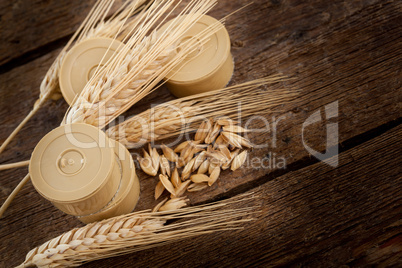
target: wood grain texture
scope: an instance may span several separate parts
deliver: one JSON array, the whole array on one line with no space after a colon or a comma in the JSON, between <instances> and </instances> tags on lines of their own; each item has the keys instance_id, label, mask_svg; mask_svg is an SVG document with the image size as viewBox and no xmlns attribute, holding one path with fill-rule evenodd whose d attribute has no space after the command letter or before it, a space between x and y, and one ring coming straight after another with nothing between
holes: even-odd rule
<instances>
[{"instance_id":1,"label":"wood grain texture","mask_svg":"<svg viewBox=\"0 0 402 268\"><path fill-rule=\"evenodd\" d=\"M401 240L402 223L400 217L402 210L402 199L398 194L402 189L401 167L398 163L402 160L398 146L402 132L402 126L398 127L340 154L340 161L342 168L334 169L321 162L270 180L261 186L252 190L255 198L238 204L232 207L258 206L254 222L243 225L244 229L203 236L196 239L190 239L128 256L114 258L89 264L84 267L119 267L129 263L134 263L139 266L166 267L271 267L276 266L299 267L341 267L342 265L367 267L373 264L384 267L397 263L402 259ZM373 157L381 157L381 161L372 161Z\"/></svg>"},{"instance_id":2,"label":"wood grain texture","mask_svg":"<svg viewBox=\"0 0 402 268\"><path fill-rule=\"evenodd\" d=\"M70 36L78 27L91 9L96 0L82 1L77 0L69 1L62 1L48 0L44 1L36 0L19 0L15 1L9 0L0 1L0 65L22 57L19 61L24 61L24 58L33 58L48 53L50 49L54 49L54 46L60 45L59 38L66 42L66 37ZM123 1L119 0L115 3L120 3ZM117 9L113 7L112 11Z\"/></svg>"},{"instance_id":3,"label":"wood grain texture","mask_svg":"<svg viewBox=\"0 0 402 268\"><path fill-rule=\"evenodd\" d=\"M295 0L269 1L261 0L228 18L226 25L232 39L232 51L236 66L231 85L280 72L293 79L268 88L278 90L283 88L300 90L300 97L294 102L285 104L263 114L270 124L270 130L252 134L249 139L258 144L268 144L267 148L253 149L249 159L260 159L275 155L286 159L286 169L262 168L247 166L234 172L224 171L217 183L205 192L189 195L192 205L230 197L246 191L258 191L259 198L241 205L260 205L262 210L255 221L242 231L202 237L118 258L91 263L87 267L127 266L134 263L146 266L190 267L213 266L299 266L326 267L379 265L394 266L401 258L401 237L400 162L401 114L400 110L402 50L401 11L402 5L396 1L328 1L316 0L303 3ZM74 227L82 225L79 221L57 210L28 184L19 195L0 222L0 242L1 267L18 265L30 249ZM0 143L4 140L21 119L29 112L39 93L39 83L60 49L56 49L28 63L12 69L0 75ZM0 157L0 164L27 160L37 142L52 129L58 126L68 107L63 100L49 101L28 124ZM317 109L325 119L324 107L336 101L339 105L339 115L335 118L311 125L305 129L304 140L309 146L320 152L325 151L326 123L339 123L340 162L338 168L332 168L312 157L302 144L302 125ZM28 170L22 169L0 172L0 202L4 201L7 195ZM139 172L141 183L141 198L136 210L153 207L152 193L157 180ZM135 114L153 105L173 98L165 88L147 97L130 110L128 114ZM219 1L219 5L211 12L212 16L220 18L248 3L244 1ZM46 30L57 33L56 39L70 34L73 28L66 32L64 22L52 19ZM29 10L21 11L27 19L46 7L46 3L32 2L37 4ZM70 14L72 4L49 2L62 14ZM53 41L40 34L40 26L37 34L43 46ZM31 39L22 39L21 46L33 50ZM86 13L76 12L76 26ZM261 121L255 120L249 127L262 128ZM6 49L12 51L16 47L9 44ZM26 9L29 1L20 1ZM272 129L279 117L275 134ZM9 24L2 31L12 31ZM28 32L22 28L20 35Z\"/></svg>"},{"instance_id":4,"label":"wood grain texture","mask_svg":"<svg viewBox=\"0 0 402 268\"><path fill-rule=\"evenodd\" d=\"M0 15L1 19L0 30L1 41L0 46L0 64L4 64L12 59L20 56L29 51L31 51L72 33L76 29L95 2L95 0L89 1L2 1L0 4ZM52 25L58 25L57 30Z\"/></svg>"}]
</instances>

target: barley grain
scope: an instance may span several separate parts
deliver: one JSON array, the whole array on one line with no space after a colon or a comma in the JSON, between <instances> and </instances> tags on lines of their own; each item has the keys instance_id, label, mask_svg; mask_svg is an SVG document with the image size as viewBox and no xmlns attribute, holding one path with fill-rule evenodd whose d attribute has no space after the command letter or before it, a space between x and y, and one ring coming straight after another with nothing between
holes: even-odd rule
<instances>
[{"instance_id":1,"label":"barley grain","mask_svg":"<svg viewBox=\"0 0 402 268\"><path fill-rule=\"evenodd\" d=\"M209 177L207 175L203 174L195 174L191 176L190 179L192 182L197 183L207 182L209 181Z\"/></svg>"},{"instance_id":2,"label":"barley grain","mask_svg":"<svg viewBox=\"0 0 402 268\"><path fill-rule=\"evenodd\" d=\"M171 175L170 172L170 166L169 162L165 156L163 155L161 156L160 157L160 165L161 173L164 175L170 176Z\"/></svg>"},{"instance_id":3,"label":"barley grain","mask_svg":"<svg viewBox=\"0 0 402 268\"><path fill-rule=\"evenodd\" d=\"M207 172L209 167L210 163L209 159L206 159L200 166L198 169L197 173L199 174L203 174Z\"/></svg>"},{"instance_id":4,"label":"barley grain","mask_svg":"<svg viewBox=\"0 0 402 268\"><path fill-rule=\"evenodd\" d=\"M233 171L237 169L243 165L247 157L247 151L245 150L238 155L232 160L231 169Z\"/></svg>"},{"instance_id":5,"label":"barley grain","mask_svg":"<svg viewBox=\"0 0 402 268\"><path fill-rule=\"evenodd\" d=\"M230 160L231 158L231 154L228 148L226 147L222 147L221 146L220 151L226 158L226 160Z\"/></svg>"},{"instance_id":6,"label":"barley grain","mask_svg":"<svg viewBox=\"0 0 402 268\"><path fill-rule=\"evenodd\" d=\"M179 157L178 158L178 159L176 163L176 165L179 169L180 168L186 165L187 164L185 160L183 158Z\"/></svg>"},{"instance_id":7,"label":"barley grain","mask_svg":"<svg viewBox=\"0 0 402 268\"><path fill-rule=\"evenodd\" d=\"M195 135L195 136L194 140L197 141L202 142L200 143L204 142L205 138L206 138L211 127L211 121L204 120L199 127Z\"/></svg>"},{"instance_id":8,"label":"barley grain","mask_svg":"<svg viewBox=\"0 0 402 268\"><path fill-rule=\"evenodd\" d=\"M176 191L175 196L180 197L184 194L188 187L191 182L191 180L188 180L184 182L179 185L179 187L177 187Z\"/></svg>"},{"instance_id":9,"label":"barley grain","mask_svg":"<svg viewBox=\"0 0 402 268\"><path fill-rule=\"evenodd\" d=\"M149 146L149 152L150 152L149 154L151 158L152 162L152 165L154 169L155 169L157 173L158 172L160 164L160 157L156 149L156 148L151 149L150 143Z\"/></svg>"},{"instance_id":10,"label":"barley grain","mask_svg":"<svg viewBox=\"0 0 402 268\"><path fill-rule=\"evenodd\" d=\"M249 132L251 131L240 126L235 125L231 125L229 126L223 126L222 130L228 132L241 133Z\"/></svg>"},{"instance_id":11,"label":"barley grain","mask_svg":"<svg viewBox=\"0 0 402 268\"><path fill-rule=\"evenodd\" d=\"M232 145L235 147L240 148L242 148L242 144L241 139L242 137L234 133L230 132L223 131L222 134L225 139Z\"/></svg>"},{"instance_id":12,"label":"barley grain","mask_svg":"<svg viewBox=\"0 0 402 268\"><path fill-rule=\"evenodd\" d=\"M155 189L155 193L154 195L156 201L162 194L165 189L165 188L162 183L163 182L159 181L158 182Z\"/></svg>"},{"instance_id":13,"label":"barley grain","mask_svg":"<svg viewBox=\"0 0 402 268\"><path fill-rule=\"evenodd\" d=\"M196 152L196 146L201 142L199 141L189 141L188 145L181 151L180 156L186 163L191 159L193 158L193 156Z\"/></svg>"},{"instance_id":14,"label":"barley grain","mask_svg":"<svg viewBox=\"0 0 402 268\"><path fill-rule=\"evenodd\" d=\"M212 144L215 140L218 135L219 135L221 128L221 126L219 124L215 123L214 127L211 129L205 139L205 143L210 144Z\"/></svg>"},{"instance_id":15,"label":"barley grain","mask_svg":"<svg viewBox=\"0 0 402 268\"><path fill-rule=\"evenodd\" d=\"M172 174L171 181L173 185L175 188L179 188L181 184L181 182L177 168L176 166Z\"/></svg>"},{"instance_id":16,"label":"barley grain","mask_svg":"<svg viewBox=\"0 0 402 268\"><path fill-rule=\"evenodd\" d=\"M182 172L182 181L183 181L187 180L190 176L192 170L195 162L195 158L193 158L193 159L188 162L190 163L187 163Z\"/></svg>"},{"instance_id":17,"label":"barley grain","mask_svg":"<svg viewBox=\"0 0 402 268\"><path fill-rule=\"evenodd\" d=\"M228 147L229 143L225 140L221 134L216 138L213 148L216 149L218 149L224 147Z\"/></svg>"},{"instance_id":18,"label":"barley grain","mask_svg":"<svg viewBox=\"0 0 402 268\"><path fill-rule=\"evenodd\" d=\"M219 166L216 166L211 173L209 177L208 184L208 186L212 186L217 180L219 177L221 169Z\"/></svg>"},{"instance_id":19,"label":"barley grain","mask_svg":"<svg viewBox=\"0 0 402 268\"><path fill-rule=\"evenodd\" d=\"M173 185L169 180L167 176L160 174L159 177L160 181L163 185L167 191L168 191L172 194L175 195L175 189Z\"/></svg>"},{"instance_id":20,"label":"barley grain","mask_svg":"<svg viewBox=\"0 0 402 268\"><path fill-rule=\"evenodd\" d=\"M192 170L192 172L195 172L200 166L204 161L206 157L206 151L204 151L200 152L195 158L195 160Z\"/></svg>"},{"instance_id":21,"label":"barley grain","mask_svg":"<svg viewBox=\"0 0 402 268\"><path fill-rule=\"evenodd\" d=\"M220 162L215 160L216 161L212 161L215 159L211 159L208 169L208 174L211 175L213 170L214 170L215 167L219 167L220 166Z\"/></svg>"},{"instance_id":22,"label":"barley grain","mask_svg":"<svg viewBox=\"0 0 402 268\"><path fill-rule=\"evenodd\" d=\"M178 157L176 153L170 148L163 144L162 143L161 147L165 157L171 162L176 162L178 161Z\"/></svg>"},{"instance_id":23,"label":"barley grain","mask_svg":"<svg viewBox=\"0 0 402 268\"><path fill-rule=\"evenodd\" d=\"M151 176L155 176L157 174L157 170L153 167L152 160L148 154L144 151L148 156L145 156L145 153L143 158L139 157L139 163L142 170L147 174Z\"/></svg>"},{"instance_id":24,"label":"barley grain","mask_svg":"<svg viewBox=\"0 0 402 268\"><path fill-rule=\"evenodd\" d=\"M174 150L175 153L181 153L182 150L187 147L187 145L192 141L185 141L183 142L177 146Z\"/></svg>"}]
</instances>

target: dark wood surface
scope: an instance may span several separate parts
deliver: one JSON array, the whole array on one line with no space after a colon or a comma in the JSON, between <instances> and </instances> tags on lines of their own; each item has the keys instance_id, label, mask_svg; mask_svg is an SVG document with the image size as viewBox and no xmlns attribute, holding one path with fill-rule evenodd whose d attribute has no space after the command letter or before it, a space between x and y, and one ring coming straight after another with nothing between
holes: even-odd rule
<instances>
[{"instance_id":1,"label":"dark wood surface","mask_svg":"<svg viewBox=\"0 0 402 268\"><path fill-rule=\"evenodd\" d=\"M392 267L401 266L402 254L402 230L401 127L402 5L397 1L293 1L264 1L260 0L229 18L226 25L231 37L235 71L231 85L276 73L282 73L294 79L271 86L275 90L296 88L302 92L295 102L284 104L263 114L271 126L278 120L276 131L254 133L249 137L257 144L270 144L267 148L252 150L250 159L272 156L277 160L285 158L286 168L254 168L248 165L234 172L225 171L218 182L206 191L189 195L192 204L199 204L233 197L243 192L255 192L256 199L239 204L243 206L258 205L260 209L255 221L245 225L243 230L203 236L116 258L89 263L87 267L123 267L131 265L145 266L186 267L224 266L237 267L251 266L362 267L369 266ZM94 1L0 1L0 55L0 143L4 140L22 118L28 113L39 94L39 83L67 39L77 27ZM0 267L11 267L21 263L30 249L74 227L82 225L78 220L59 211L37 193L29 182L14 201L0 222ZM27 160L36 144L45 134L59 125L68 106L63 100L48 102L26 126L0 157L0 164ZM320 152L325 152L326 124L337 123L339 127L339 165L334 168L312 156L303 145L302 124L318 109L325 119L325 106L338 101L338 116L307 127L304 132L304 143ZM2 202L27 172L26 167L0 172L0 201ZM141 200L136 209L151 208L155 203L151 196L157 180L138 171L141 183ZM131 115L148 108L153 103L174 99L167 90L163 88L143 100L130 110ZM220 19L250 1L221 1L210 14ZM261 122L254 121L252 128L261 127Z\"/></svg>"}]
</instances>

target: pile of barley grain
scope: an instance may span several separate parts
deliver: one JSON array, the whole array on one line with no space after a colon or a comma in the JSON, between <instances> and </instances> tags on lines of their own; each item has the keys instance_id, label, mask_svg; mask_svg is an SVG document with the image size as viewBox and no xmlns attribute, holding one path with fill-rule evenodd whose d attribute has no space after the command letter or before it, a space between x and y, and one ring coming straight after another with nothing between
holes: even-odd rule
<instances>
[{"instance_id":1,"label":"pile of barley grain","mask_svg":"<svg viewBox=\"0 0 402 268\"><path fill-rule=\"evenodd\" d=\"M182 203L186 201L184 195L186 191L191 192L201 191L214 184L220 176L220 172L229 168L234 171L243 165L247 157L247 150L240 151L244 148L252 148L250 141L237 134L248 132L248 130L238 125L233 120L220 118L203 121L199 127L195 135L194 140L188 140L181 143L174 149L170 148L165 145L161 146L163 154L159 155L157 149L149 146L148 152L143 149L143 156L138 159L141 169L147 174L151 176L155 176L160 172L159 177L159 181L155 189L155 199L159 198L165 190L169 191L171 200L166 202L167 198L159 204L158 211L169 210L172 205L176 203Z\"/></svg>"}]
</instances>

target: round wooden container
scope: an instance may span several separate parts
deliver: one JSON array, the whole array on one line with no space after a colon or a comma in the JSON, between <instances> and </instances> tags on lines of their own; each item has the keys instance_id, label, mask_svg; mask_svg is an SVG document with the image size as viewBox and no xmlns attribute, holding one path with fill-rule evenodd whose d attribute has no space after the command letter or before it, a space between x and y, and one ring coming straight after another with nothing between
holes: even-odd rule
<instances>
[{"instance_id":1,"label":"round wooden container","mask_svg":"<svg viewBox=\"0 0 402 268\"><path fill-rule=\"evenodd\" d=\"M123 44L119 41L107 38L93 38L81 42L72 47L65 56L62 62L59 74L59 83L62 94L68 104L72 103L76 95L80 94L82 90L90 79L91 79L99 65L102 67L115 53L119 49L123 48Z\"/></svg>"},{"instance_id":2,"label":"round wooden container","mask_svg":"<svg viewBox=\"0 0 402 268\"><path fill-rule=\"evenodd\" d=\"M95 221L129 213L133 211L138 201L140 192L140 186L138 178L136 174L133 160L129 152L123 145L116 141L112 140L114 143L115 155L120 166L122 175L120 184L116 194L109 204L105 207L97 212L90 215L84 216L78 216L78 219L85 223L89 223Z\"/></svg>"},{"instance_id":3,"label":"round wooden container","mask_svg":"<svg viewBox=\"0 0 402 268\"><path fill-rule=\"evenodd\" d=\"M192 38L196 38L196 35L205 30L213 24L219 25L222 27L211 36L207 42L203 44L198 41L199 45L195 51L191 53L165 77L167 88L177 97L182 97L214 90L222 88L226 86L230 80L233 74L234 64L230 49L230 40L228 32L222 24L217 20L207 15L203 15L191 28L187 30L175 45L178 52L180 51L180 45ZM163 33L172 24L173 19L162 26L158 32Z\"/></svg>"},{"instance_id":4,"label":"round wooden container","mask_svg":"<svg viewBox=\"0 0 402 268\"><path fill-rule=\"evenodd\" d=\"M132 158L126 148L109 138L97 128L86 124L72 124L59 127L47 134L38 144L33 151L29 167L29 171L33 185L40 194L51 202L58 208L68 214L76 216L85 223L131 212L137 203L139 192L139 184L136 176ZM130 198L125 197L130 194Z\"/></svg>"}]
</instances>

